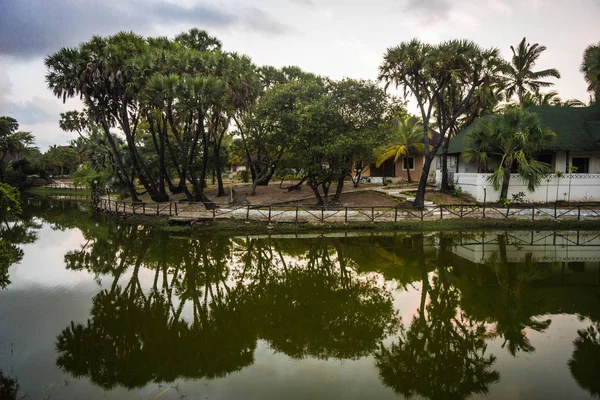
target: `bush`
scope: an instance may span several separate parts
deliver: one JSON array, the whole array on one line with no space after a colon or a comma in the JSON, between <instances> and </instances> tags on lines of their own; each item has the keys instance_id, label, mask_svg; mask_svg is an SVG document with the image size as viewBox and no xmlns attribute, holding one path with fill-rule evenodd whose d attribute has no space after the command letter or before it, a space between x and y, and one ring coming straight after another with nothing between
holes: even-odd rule
<instances>
[{"instance_id":1,"label":"bush","mask_svg":"<svg viewBox=\"0 0 600 400\"><path fill-rule=\"evenodd\" d=\"M108 173L104 172L96 172L88 163L84 163L74 172L72 176L73 180L73 185L78 186L85 186L89 189L96 190L102 190L106 187L110 177Z\"/></svg>"},{"instance_id":2,"label":"bush","mask_svg":"<svg viewBox=\"0 0 600 400\"><path fill-rule=\"evenodd\" d=\"M247 170L241 170L239 174L240 178L241 179L243 183L248 183L250 180L250 171L246 169Z\"/></svg>"},{"instance_id":3,"label":"bush","mask_svg":"<svg viewBox=\"0 0 600 400\"><path fill-rule=\"evenodd\" d=\"M4 183L0 183L0 215L3 219L8 215L16 215L21 213L21 208L20 195L18 190L10 185Z\"/></svg>"},{"instance_id":4,"label":"bush","mask_svg":"<svg viewBox=\"0 0 600 400\"><path fill-rule=\"evenodd\" d=\"M525 193L523 192L518 192L520 193L512 194L512 198L511 203L518 204L526 203L525 202Z\"/></svg>"}]
</instances>

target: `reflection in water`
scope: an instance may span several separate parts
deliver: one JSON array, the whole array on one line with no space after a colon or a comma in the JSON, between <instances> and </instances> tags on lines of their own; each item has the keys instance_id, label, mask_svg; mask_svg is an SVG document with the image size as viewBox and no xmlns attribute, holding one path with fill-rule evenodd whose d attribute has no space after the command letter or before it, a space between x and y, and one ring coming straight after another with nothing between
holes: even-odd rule
<instances>
[{"instance_id":1,"label":"reflection in water","mask_svg":"<svg viewBox=\"0 0 600 400\"><path fill-rule=\"evenodd\" d=\"M64 255L67 270L91 272L103 289L94 295L89 318L69 323L56 338L57 366L74 377L88 379L101 388L141 388L151 383L173 382L178 379L223 378L254 364L259 341L276 352L293 359L352 360L371 357L382 383L405 397L417 395L429 398L465 398L493 391L501 377L500 354L536 353L531 332L549 332L552 325L551 314L575 314L594 323L589 329L579 331L568 366L579 385L593 395L600 393L597 383L600 311L598 304L600 269L600 240L592 234L503 233L478 235L448 233L422 234L315 236L300 239L282 236L244 237L172 235L83 214L76 207L63 205L52 207L45 206L31 212L50 222L55 229L79 228L85 239L81 247ZM406 321L400 318L396 295L415 291L419 296ZM490 343L509 350L492 353Z\"/></svg>"},{"instance_id":2,"label":"reflection in water","mask_svg":"<svg viewBox=\"0 0 600 400\"><path fill-rule=\"evenodd\" d=\"M142 387L149 382L170 382L177 378L220 377L252 364L257 339L266 340L273 349L294 358L308 357L354 359L370 354L392 329L395 321L390 293L372 281L358 278L343 260L343 255L325 242L318 241L306 248L294 249L294 259L284 252L285 245L276 241L245 238L232 240L226 237L174 240L167 235L138 232L136 227L118 226L101 239L89 238L80 250L66 255L67 268L75 270L84 268L98 275L112 275L111 289L100 292L94 299L90 319L84 324L70 324L57 339L58 366L78 377L86 376L105 389L120 385L130 388ZM138 277L141 268L154 270L153 287L144 290ZM189 322L182 318L182 309L191 307L192 317ZM131 270L125 283L120 280L127 270ZM136 235L136 240L123 240L129 235ZM107 270L107 261L116 267Z\"/></svg>"},{"instance_id":3,"label":"reflection in water","mask_svg":"<svg viewBox=\"0 0 600 400\"><path fill-rule=\"evenodd\" d=\"M19 389L19 385L16 379L10 377L5 375L1 370L0 372L0 399L5 400L16 400Z\"/></svg>"},{"instance_id":4,"label":"reflection in water","mask_svg":"<svg viewBox=\"0 0 600 400\"><path fill-rule=\"evenodd\" d=\"M590 393L594 397L600 398L600 323L596 323L586 329L578 331L578 337L574 342L574 350L571 358L568 363L571 373L579 385Z\"/></svg>"},{"instance_id":5,"label":"reflection in water","mask_svg":"<svg viewBox=\"0 0 600 400\"><path fill-rule=\"evenodd\" d=\"M23 250L17 246L24 244L33 243L38 238L34 230L40 227L39 223L29 219L24 220L0 221L0 289L5 289L11 283L9 275L9 267L20 262L23 257Z\"/></svg>"},{"instance_id":6,"label":"reflection in water","mask_svg":"<svg viewBox=\"0 0 600 400\"><path fill-rule=\"evenodd\" d=\"M398 340L388 347L382 346L375 356L382 380L396 391L407 397L417 394L429 398L449 398L462 399L474 394L484 394L488 392L489 385L499 380L499 373L492 369L496 357L486 354L485 333L485 326L469 319L459 308L460 295L458 289L450 283L450 275L445 266L438 264L437 273L431 280L427 273L426 262L422 245L415 250L421 255L422 283L420 306L409 327L401 327ZM441 238L438 262L442 262L448 245L447 238Z\"/></svg>"}]
</instances>

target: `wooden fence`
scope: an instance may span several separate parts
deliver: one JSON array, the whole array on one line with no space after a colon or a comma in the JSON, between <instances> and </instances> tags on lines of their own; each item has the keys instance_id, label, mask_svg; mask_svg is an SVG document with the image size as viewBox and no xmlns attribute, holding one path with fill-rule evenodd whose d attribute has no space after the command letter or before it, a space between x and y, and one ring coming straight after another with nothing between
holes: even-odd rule
<instances>
[{"instance_id":1,"label":"wooden fence","mask_svg":"<svg viewBox=\"0 0 600 400\"><path fill-rule=\"evenodd\" d=\"M361 207L329 207L276 205L266 206L248 205L223 208L217 207L207 211L203 203L187 202L172 202L160 203L138 202L134 203L101 197L95 209L118 214L168 216L176 220L200 220L235 219L248 221L301 223L308 222L326 223L331 222L343 223L354 222L396 222L406 220L436 220L468 218L506 220L510 219L531 220L574 220L600 218L600 205L545 206L532 204L501 206L480 204L434 205L417 208L410 205Z\"/></svg>"}]
</instances>

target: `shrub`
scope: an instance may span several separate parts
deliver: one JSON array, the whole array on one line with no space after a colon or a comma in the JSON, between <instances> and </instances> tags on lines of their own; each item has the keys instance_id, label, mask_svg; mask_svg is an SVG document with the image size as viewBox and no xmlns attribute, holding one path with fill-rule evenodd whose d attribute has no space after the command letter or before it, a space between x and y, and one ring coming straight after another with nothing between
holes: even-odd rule
<instances>
[{"instance_id":1,"label":"shrub","mask_svg":"<svg viewBox=\"0 0 600 400\"><path fill-rule=\"evenodd\" d=\"M248 183L250 180L250 171L246 169L247 170L244 170L240 171L239 176L243 183Z\"/></svg>"}]
</instances>

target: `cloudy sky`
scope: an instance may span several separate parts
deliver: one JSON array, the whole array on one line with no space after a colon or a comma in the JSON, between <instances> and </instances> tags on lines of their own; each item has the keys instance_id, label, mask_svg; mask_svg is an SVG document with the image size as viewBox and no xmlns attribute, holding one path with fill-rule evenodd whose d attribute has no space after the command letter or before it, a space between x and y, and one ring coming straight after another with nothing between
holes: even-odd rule
<instances>
[{"instance_id":1,"label":"cloudy sky","mask_svg":"<svg viewBox=\"0 0 600 400\"><path fill-rule=\"evenodd\" d=\"M576 98L587 101L586 86L578 69L586 45L600 41L600 0L250 0L0 0L0 115L11 115L21 123L21 129L33 132L42 151L52 143L66 144L73 136L60 130L58 120L60 112L79 107L77 100L64 104L52 96L45 84L43 57L63 47L76 45L95 34L110 34L124 29L146 35L171 37L192 27L204 29L221 39L226 50L239 52L251 56L256 64L297 65L305 70L337 78L345 77L374 79L385 49L415 37L433 43L454 38L471 39L486 47L498 47L508 59L511 45L515 45L525 36L530 42L544 44L549 48L538 62L538 68L556 67L562 75L555 88L563 99Z\"/></svg>"}]
</instances>

